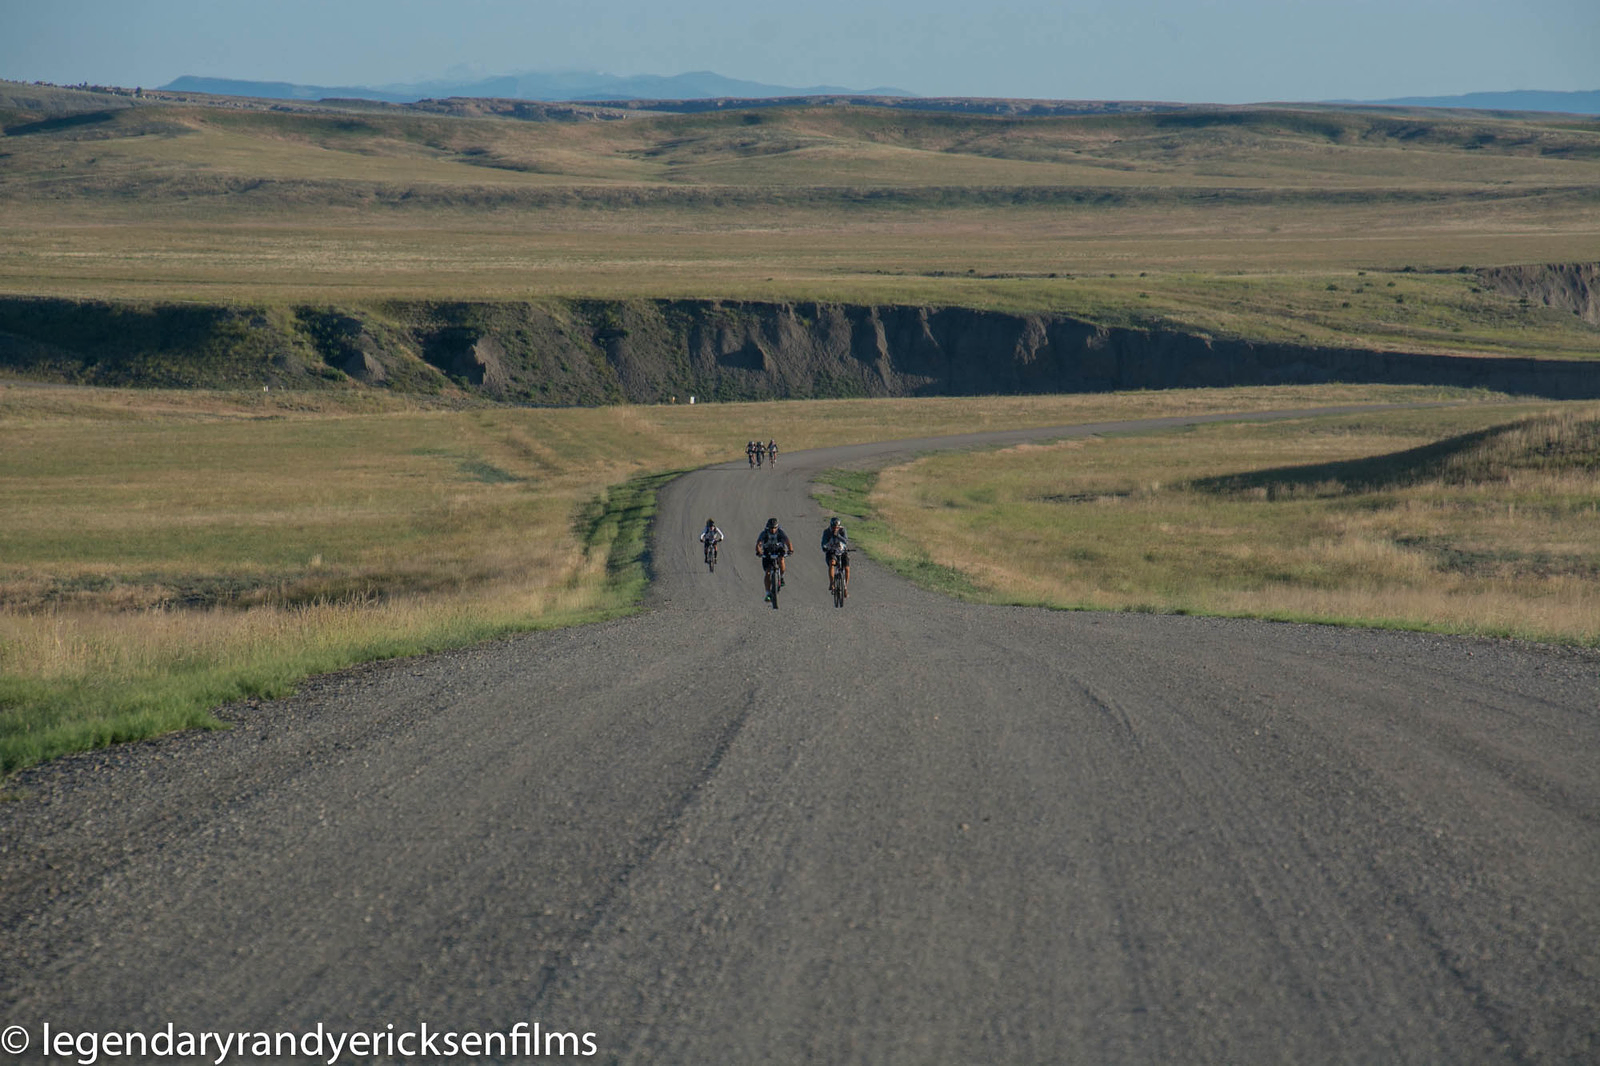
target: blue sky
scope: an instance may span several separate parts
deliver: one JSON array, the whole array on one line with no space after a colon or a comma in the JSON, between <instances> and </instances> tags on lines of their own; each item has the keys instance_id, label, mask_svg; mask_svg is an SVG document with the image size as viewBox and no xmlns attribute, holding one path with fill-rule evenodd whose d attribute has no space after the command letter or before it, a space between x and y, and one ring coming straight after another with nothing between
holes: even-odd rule
<instances>
[{"instance_id":1,"label":"blue sky","mask_svg":"<svg viewBox=\"0 0 1600 1066\"><path fill-rule=\"evenodd\" d=\"M578 70L667 75L699 70L784 86L896 87L921 94L1236 103L1282 100L1364 99L1522 89L1600 90L1600 0L989 0L829 0L776 3L765 0L230 0L0 0L0 78L154 86L184 74L329 85L383 85L454 75Z\"/></svg>"}]
</instances>

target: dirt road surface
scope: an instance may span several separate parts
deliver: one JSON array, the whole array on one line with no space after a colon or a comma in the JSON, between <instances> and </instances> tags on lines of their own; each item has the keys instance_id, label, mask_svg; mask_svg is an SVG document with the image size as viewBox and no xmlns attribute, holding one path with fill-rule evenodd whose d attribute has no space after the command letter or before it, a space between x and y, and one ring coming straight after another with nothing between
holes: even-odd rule
<instances>
[{"instance_id":1,"label":"dirt road surface","mask_svg":"<svg viewBox=\"0 0 1600 1066\"><path fill-rule=\"evenodd\" d=\"M826 515L806 495L815 472L935 446L908 442L782 456L775 472L734 462L682 478L662 494L650 610L635 618L362 668L310 682L296 698L228 712L236 727L73 757L19 776L0 812L0 1027L23 1026L37 1063L41 1031L191 1031L509 1031L517 1022L593 1037L594 1061L685 1063L1600 1062L1600 654L1496 641L1223 620L974 607L918 590L858 555L848 605L833 608L817 543ZM764 605L753 539L772 514L798 545L780 610ZM710 516L730 535L720 567L708 574L694 536ZM992 436L1000 442L1123 425Z\"/></svg>"}]
</instances>

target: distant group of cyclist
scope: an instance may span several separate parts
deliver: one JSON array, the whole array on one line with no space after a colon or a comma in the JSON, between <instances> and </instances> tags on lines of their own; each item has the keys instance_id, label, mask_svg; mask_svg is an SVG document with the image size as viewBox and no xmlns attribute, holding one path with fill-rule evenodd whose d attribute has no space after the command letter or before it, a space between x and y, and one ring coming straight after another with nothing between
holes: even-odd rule
<instances>
[{"instance_id":1,"label":"distant group of cyclist","mask_svg":"<svg viewBox=\"0 0 1600 1066\"><path fill-rule=\"evenodd\" d=\"M795 552L792 541L773 516L756 538L755 550L763 565L765 594L764 599L776 608L778 595L784 584L787 557ZM845 527L836 515L823 530L820 542L828 573L830 593L834 596L835 606L841 606L848 593L850 547ZM712 518L708 518L699 539L704 547L708 567L714 569L718 546L726 537Z\"/></svg>"},{"instance_id":2,"label":"distant group of cyclist","mask_svg":"<svg viewBox=\"0 0 1600 1066\"><path fill-rule=\"evenodd\" d=\"M757 468L762 466L764 461L770 468L775 467L778 454L778 447L774 441L770 440L764 445L758 440L752 439L747 444L747 458L751 468Z\"/></svg>"}]
</instances>

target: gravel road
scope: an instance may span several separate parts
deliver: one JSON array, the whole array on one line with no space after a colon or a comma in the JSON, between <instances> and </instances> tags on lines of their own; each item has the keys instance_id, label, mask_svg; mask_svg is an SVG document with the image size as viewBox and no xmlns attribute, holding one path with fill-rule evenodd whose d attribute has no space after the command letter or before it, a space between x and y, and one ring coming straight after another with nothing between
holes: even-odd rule
<instances>
[{"instance_id":1,"label":"gravel road","mask_svg":"<svg viewBox=\"0 0 1600 1066\"><path fill-rule=\"evenodd\" d=\"M634 618L369 666L309 682L296 698L227 710L234 727L75 756L18 776L0 810L0 1027L23 1026L34 1044L18 1061L42 1062L41 1031L338 1031L506 1031L519 1022L593 1036L594 1061L685 1063L1597 1062L1600 1050L1600 654L1509 642L1192 618L964 606L918 589L857 555L848 605L834 609L816 543L826 516L806 495L816 471L930 448L1150 426L1145 422L785 454L775 472L731 462L681 478L662 493L650 610ZM778 611L763 603L753 539L768 515L778 516L799 548ZM730 535L720 566L708 574L694 538L708 515Z\"/></svg>"}]
</instances>

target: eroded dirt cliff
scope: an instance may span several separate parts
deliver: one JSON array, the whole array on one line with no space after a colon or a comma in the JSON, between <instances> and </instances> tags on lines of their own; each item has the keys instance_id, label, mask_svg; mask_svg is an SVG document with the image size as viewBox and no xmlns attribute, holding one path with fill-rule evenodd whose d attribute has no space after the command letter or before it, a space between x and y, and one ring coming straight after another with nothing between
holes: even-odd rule
<instances>
[{"instance_id":1,"label":"eroded dirt cliff","mask_svg":"<svg viewBox=\"0 0 1600 1066\"><path fill-rule=\"evenodd\" d=\"M1477 272L1487 287L1549 307L1570 311L1589 323L1600 327L1600 263L1555 264L1488 268Z\"/></svg>"},{"instance_id":2,"label":"eroded dirt cliff","mask_svg":"<svg viewBox=\"0 0 1600 1066\"><path fill-rule=\"evenodd\" d=\"M462 392L510 402L571 405L682 399L739 400L818 397L1002 394L1342 381L1455 385L1562 398L1600 398L1600 364L1529 359L1445 356L1212 339L1174 331L1107 327L1061 315L1008 313L945 307L703 301L556 301L536 303L388 303L359 307L258 308L120 304L35 298L0 299L0 369L13 376L90 384L134 386L381 388L414 393ZM1595 267L1500 275L1505 284L1524 284L1595 311Z\"/></svg>"}]
</instances>

